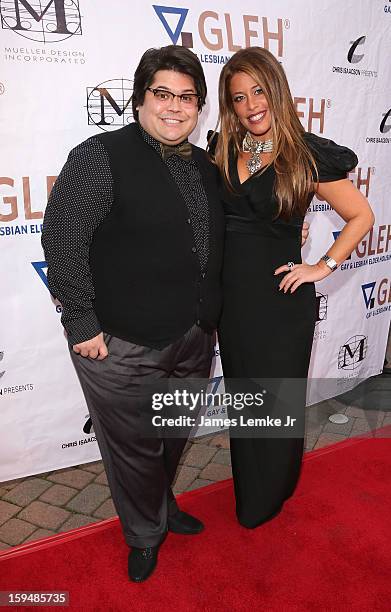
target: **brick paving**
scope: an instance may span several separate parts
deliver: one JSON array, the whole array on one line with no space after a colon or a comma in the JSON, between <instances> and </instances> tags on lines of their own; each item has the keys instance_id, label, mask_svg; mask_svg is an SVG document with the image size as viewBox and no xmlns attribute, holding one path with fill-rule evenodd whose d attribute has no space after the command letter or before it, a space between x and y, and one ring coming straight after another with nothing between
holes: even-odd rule
<instances>
[{"instance_id":1,"label":"brick paving","mask_svg":"<svg viewBox=\"0 0 391 612\"><path fill-rule=\"evenodd\" d=\"M20 507L2 500L0 500L0 525L6 522L7 521L20 511Z\"/></svg>"},{"instance_id":2,"label":"brick paving","mask_svg":"<svg viewBox=\"0 0 391 612\"><path fill-rule=\"evenodd\" d=\"M115 511L107 483L107 478L101 461L96 461L91 463L6 482L0 484L0 550L58 533L63 532L115 516ZM366 411L361 408L345 405L333 399L307 409L305 447L306 451L317 449L354 436L360 435L385 425L391 425L391 414L378 411ZM193 490L230 477L231 473L228 432L224 431L189 441L182 457L174 487L175 494ZM345 414L349 420L344 424L336 424L329 421L328 417L336 412Z\"/></svg>"},{"instance_id":3,"label":"brick paving","mask_svg":"<svg viewBox=\"0 0 391 612\"><path fill-rule=\"evenodd\" d=\"M18 484L14 487L5 495L3 499L10 502L23 507L39 497L45 490L51 486L49 482L41 478L33 477Z\"/></svg>"},{"instance_id":4,"label":"brick paving","mask_svg":"<svg viewBox=\"0 0 391 612\"><path fill-rule=\"evenodd\" d=\"M25 508L18 514L18 518L25 520L32 524L45 529L57 530L65 521L70 516L70 512L57 506L53 506L40 501L34 501Z\"/></svg>"}]
</instances>

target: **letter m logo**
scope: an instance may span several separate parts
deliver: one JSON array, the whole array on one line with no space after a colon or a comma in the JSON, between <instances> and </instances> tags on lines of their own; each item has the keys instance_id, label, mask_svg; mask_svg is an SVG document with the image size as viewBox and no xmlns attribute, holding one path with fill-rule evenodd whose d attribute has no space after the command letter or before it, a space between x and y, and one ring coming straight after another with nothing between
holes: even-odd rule
<instances>
[{"instance_id":1,"label":"letter m logo","mask_svg":"<svg viewBox=\"0 0 391 612\"><path fill-rule=\"evenodd\" d=\"M81 34L81 25L79 9L79 0L48 0L46 6L44 1L40 0L36 0L30 3L26 0L0 0L2 27L10 29L19 33L33 40L39 40L31 34L34 32L41 32L42 42L51 35L61 35L70 36L74 34Z\"/></svg>"},{"instance_id":2,"label":"letter m logo","mask_svg":"<svg viewBox=\"0 0 391 612\"><path fill-rule=\"evenodd\" d=\"M127 125L133 117L131 103L133 88L133 83L127 79L113 79L105 82L92 88L87 88L87 101L88 121L89 125L94 124L102 128L116 126Z\"/></svg>"},{"instance_id":3,"label":"letter m logo","mask_svg":"<svg viewBox=\"0 0 391 612\"><path fill-rule=\"evenodd\" d=\"M356 369L361 361L365 358L368 346L366 336L355 336L349 339L340 349L338 357L338 368L352 370Z\"/></svg>"}]
</instances>

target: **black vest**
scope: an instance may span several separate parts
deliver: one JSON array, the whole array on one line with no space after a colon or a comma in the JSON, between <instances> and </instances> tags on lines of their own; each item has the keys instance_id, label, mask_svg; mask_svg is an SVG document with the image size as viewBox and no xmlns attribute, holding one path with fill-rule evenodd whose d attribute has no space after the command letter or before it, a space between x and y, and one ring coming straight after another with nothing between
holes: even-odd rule
<instances>
[{"instance_id":1,"label":"black vest","mask_svg":"<svg viewBox=\"0 0 391 612\"><path fill-rule=\"evenodd\" d=\"M95 291L94 309L103 331L128 341L155 348L163 348L181 337L195 323L210 332L217 327L222 301L220 281L224 234L224 219L217 186L217 171L202 149L193 146L193 157L199 168L209 205L209 258L206 272L202 273L194 241L188 209L168 168L154 149L144 141L135 123L118 130L97 135L108 153L113 180L114 201L110 212L96 231L90 249L90 265Z\"/></svg>"}]
</instances>

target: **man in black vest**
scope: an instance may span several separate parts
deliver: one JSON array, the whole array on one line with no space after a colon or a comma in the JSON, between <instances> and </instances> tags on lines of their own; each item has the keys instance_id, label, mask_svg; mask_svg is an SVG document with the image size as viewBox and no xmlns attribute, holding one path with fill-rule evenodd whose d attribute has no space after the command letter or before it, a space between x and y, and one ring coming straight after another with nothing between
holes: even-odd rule
<instances>
[{"instance_id":1,"label":"man in black vest","mask_svg":"<svg viewBox=\"0 0 391 612\"><path fill-rule=\"evenodd\" d=\"M202 522L178 509L171 486L186 439L146 437L140 433L140 408L145 402L148 387L168 380L188 378L208 378L213 354L213 333L217 325L221 306L220 276L223 242L223 215L217 189L215 169L202 149L188 143L187 139L196 126L207 92L204 74L197 56L182 46L169 46L159 49L150 49L143 56L135 73L132 101L136 122L118 130L91 137L73 149L52 190L45 215L42 240L48 267L48 283L52 294L61 301L63 308L62 322L66 330L73 360L90 412L113 498L127 542L131 549L128 568L130 578L135 581L146 580L156 566L158 550L168 531L185 534L199 533L203 527Z\"/></svg>"}]
</instances>

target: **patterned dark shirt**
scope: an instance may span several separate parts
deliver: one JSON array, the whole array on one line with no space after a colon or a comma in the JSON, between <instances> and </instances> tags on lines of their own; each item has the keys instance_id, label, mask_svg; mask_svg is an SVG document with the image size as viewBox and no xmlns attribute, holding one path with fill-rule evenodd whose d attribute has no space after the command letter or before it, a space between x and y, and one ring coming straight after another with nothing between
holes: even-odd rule
<instances>
[{"instance_id":1,"label":"patterned dark shirt","mask_svg":"<svg viewBox=\"0 0 391 612\"><path fill-rule=\"evenodd\" d=\"M192 221L192 226L195 243L201 266L202 272L206 269L209 251L209 228L208 205L207 197L202 182L198 166L194 160L186 160L179 156L173 155L168 158L165 162L173 178L177 185L189 211L190 217ZM140 131L145 141L149 144L162 156L162 151L161 144L139 125Z\"/></svg>"},{"instance_id":2,"label":"patterned dark shirt","mask_svg":"<svg viewBox=\"0 0 391 612\"><path fill-rule=\"evenodd\" d=\"M99 322L93 309L93 302L95 295L89 264L89 249L95 231L109 213L113 204L113 183L108 154L104 146L98 138L91 137L72 150L52 189L45 213L42 239L42 243L48 265L48 282L50 291L61 303L63 308L62 321L71 345L77 344L97 336L101 330ZM179 189L189 211L196 245L202 271L206 268L209 251L208 202L197 164L192 160L187 161L180 157L174 155L165 160L170 172ZM139 126L144 140L158 152L162 156L161 144Z\"/></svg>"}]
</instances>

